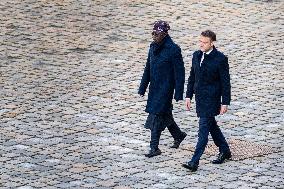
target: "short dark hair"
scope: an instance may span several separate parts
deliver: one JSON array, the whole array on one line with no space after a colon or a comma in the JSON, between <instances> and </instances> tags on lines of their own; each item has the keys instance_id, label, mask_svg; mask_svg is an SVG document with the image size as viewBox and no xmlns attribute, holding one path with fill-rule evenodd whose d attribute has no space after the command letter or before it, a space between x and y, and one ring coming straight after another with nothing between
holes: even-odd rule
<instances>
[{"instance_id":1,"label":"short dark hair","mask_svg":"<svg viewBox=\"0 0 284 189\"><path fill-rule=\"evenodd\" d=\"M210 38L212 41L216 41L216 34L212 31L210 30L206 30L201 33L202 36Z\"/></svg>"}]
</instances>

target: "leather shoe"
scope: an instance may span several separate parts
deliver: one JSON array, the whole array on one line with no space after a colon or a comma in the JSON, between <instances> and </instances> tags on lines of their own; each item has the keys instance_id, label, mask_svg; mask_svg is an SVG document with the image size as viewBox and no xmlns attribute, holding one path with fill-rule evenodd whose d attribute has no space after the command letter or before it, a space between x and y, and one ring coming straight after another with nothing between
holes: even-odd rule
<instances>
[{"instance_id":1,"label":"leather shoe","mask_svg":"<svg viewBox=\"0 0 284 189\"><path fill-rule=\"evenodd\" d=\"M215 164L222 164L226 159L230 159L231 157L231 152L229 151L230 152L223 153L219 153L218 157L216 158L218 159L213 160L212 163Z\"/></svg>"},{"instance_id":2,"label":"leather shoe","mask_svg":"<svg viewBox=\"0 0 284 189\"><path fill-rule=\"evenodd\" d=\"M151 149L148 154L145 154L145 156L149 158L160 155L161 153L160 149L156 149L156 150Z\"/></svg>"},{"instance_id":3,"label":"leather shoe","mask_svg":"<svg viewBox=\"0 0 284 189\"><path fill-rule=\"evenodd\" d=\"M179 148L179 147L181 143L185 138L187 135L185 132L182 132L182 137L179 139L174 141L174 144L170 147L173 148L177 148L175 149Z\"/></svg>"},{"instance_id":4,"label":"leather shoe","mask_svg":"<svg viewBox=\"0 0 284 189\"><path fill-rule=\"evenodd\" d=\"M188 169L192 172L193 172L197 171L198 168L198 164L196 164L192 162L190 162L182 164L183 167Z\"/></svg>"}]
</instances>

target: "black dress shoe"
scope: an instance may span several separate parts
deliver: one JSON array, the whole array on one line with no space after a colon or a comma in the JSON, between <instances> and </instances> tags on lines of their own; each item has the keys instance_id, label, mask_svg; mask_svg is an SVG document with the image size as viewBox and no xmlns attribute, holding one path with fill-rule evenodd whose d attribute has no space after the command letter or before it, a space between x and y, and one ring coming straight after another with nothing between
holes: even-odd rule
<instances>
[{"instance_id":1,"label":"black dress shoe","mask_svg":"<svg viewBox=\"0 0 284 189\"><path fill-rule=\"evenodd\" d=\"M198 164L196 164L192 162L190 162L182 164L183 167L188 169L192 172L193 172L197 171L198 168Z\"/></svg>"},{"instance_id":2,"label":"black dress shoe","mask_svg":"<svg viewBox=\"0 0 284 189\"><path fill-rule=\"evenodd\" d=\"M145 156L149 158L160 155L161 153L160 149L153 150L151 149L148 154L145 154Z\"/></svg>"},{"instance_id":3,"label":"black dress shoe","mask_svg":"<svg viewBox=\"0 0 284 189\"><path fill-rule=\"evenodd\" d=\"M179 148L179 147L181 143L185 138L187 135L185 132L182 132L182 136L179 140L175 140L173 146L172 144L171 148L177 148L175 149Z\"/></svg>"},{"instance_id":4,"label":"black dress shoe","mask_svg":"<svg viewBox=\"0 0 284 189\"><path fill-rule=\"evenodd\" d=\"M219 153L219 154L217 158L218 159L213 160L212 163L215 164L222 164L226 159L230 159L231 157L231 152L227 152L225 153Z\"/></svg>"}]
</instances>

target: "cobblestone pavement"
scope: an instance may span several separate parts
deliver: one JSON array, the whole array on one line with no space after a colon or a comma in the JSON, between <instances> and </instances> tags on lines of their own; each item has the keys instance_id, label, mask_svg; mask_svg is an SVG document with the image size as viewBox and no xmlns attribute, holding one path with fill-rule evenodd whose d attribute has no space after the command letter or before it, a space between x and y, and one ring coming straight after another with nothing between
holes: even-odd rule
<instances>
[{"instance_id":1,"label":"cobblestone pavement","mask_svg":"<svg viewBox=\"0 0 284 189\"><path fill-rule=\"evenodd\" d=\"M0 7L0 129L0 188L26 189L41 188L94 188L98 189L167 188L173 189L184 188L208 188L213 189L226 188L258 188L263 189L284 188L284 131L283 127L284 115L284 68L283 64L284 34L284 1L237 0L214 1L184 0L147 1L137 0L16 0L12 1L0 0ZM163 155L153 158L145 158L143 154L148 151L149 131L144 129L143 125L147 115L144 111L147 98L141 98L136 94L144 66L151 37L152 23L158 19L164 19L170 22L172 29L170 33L174 40L181 46L188 78L192 53L197 49L198 37L201 31L209 28L217 33L217 47L228 55L232 80L232 104L228 113L218 117L218 121L228 139L239 140L272 147L276 151L266 155L227 162L221 165L214 165L210 163L214 156L206 154L202 157L199 170L192 174L180 166L191 157L197 137L197 119L194 112L185 111L184 102L174 103L174 115L178 124L188 135L179 150L169 149L172 139L168 131L163 132L160 146Z\"/></svg>"}]
</instances>

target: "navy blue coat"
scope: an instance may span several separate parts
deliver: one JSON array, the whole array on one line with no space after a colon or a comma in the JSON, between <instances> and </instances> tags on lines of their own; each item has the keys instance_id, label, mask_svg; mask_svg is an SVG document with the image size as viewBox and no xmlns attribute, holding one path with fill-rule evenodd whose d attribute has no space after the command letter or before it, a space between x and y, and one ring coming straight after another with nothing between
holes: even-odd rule
<instances>
[{"instance_id":1,"label":"navy blue coat","mask_svg":"<svg viewBox=\"0 0 284 189\"><path fill-rule=\"evenodd\" d=\"M194 52L192 60L192 65L189 78L188 79L186 97L192 99L194 93L195 95L197 117L209 117L219 115L220 111L221 104L226 105L230 105L231 95L231 90L229 70L228 59L225 55L220 52L214 47L208 56L206 53L202 64L200 68L200 63L203 53L201 50Z\"/></svg>"},{"instance_id":2,"label":"navy blue coat","mask_svg":"<svg viewBox=\"0 0 284 189\"><path fill-rule=\"evenodd\" d=\"M161 44L151 43L149 50L146 64L139 88L138 94L144 95L149 83L150 83L147 103L145 112L156 114L170 113L172 110L172 102L173 96L176 101L183 100L184 85L185 79L185 72L183 59L181 53L180 47L173 42L168 34L163 40Z\"/></svg>"}]
</instances>

